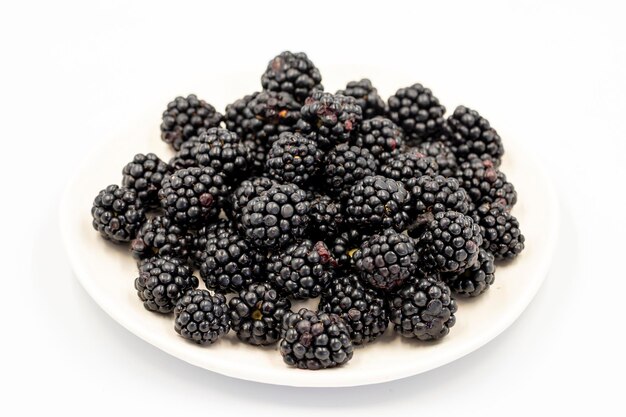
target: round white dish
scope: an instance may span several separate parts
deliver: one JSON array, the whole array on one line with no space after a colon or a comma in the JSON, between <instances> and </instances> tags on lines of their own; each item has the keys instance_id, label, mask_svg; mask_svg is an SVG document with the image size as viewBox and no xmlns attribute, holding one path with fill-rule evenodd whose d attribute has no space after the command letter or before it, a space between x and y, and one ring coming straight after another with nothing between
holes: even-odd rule
<instances>
[{"instance_id":1,"label":"round white dish","mask_svg":"<svg viewBox=\"0 0 626 417\"><path fill-rule=\"evenodd\" d=\"M77 277L88 293L111 317L134 334L164 351L189 363L224 375L253 381L290 386L325 387L354 386L385 382L418 374L451 362L477 349L494 338L514 322L533 298L547 274L556 243L558 231L558 209L554 189L538 164L509 138L505 138L506 154L501 168L519 192L519 201L513 211L520 221L527 242L525 251L514 261L497 267L495 283L487 293L473 300L460 299L457 322L447 337L435 343L424 343L393 336L391 329L376 343L355 350L354 358L344 367L314 372L289 368L283 363L277 347L257 348L239 343L232 332L213 346L204 347L189 343L175 333L172 316L152 313L144 309L133 287L136 265L125 246L117 246L105 241L92 229L90 211L93 199L101 188L121 181L121 167L137 152L154 152L167 162L173 152L159 140L158 124L163 103L146 103L145 112L138 111L137 117L129 116L125 126L118 126L116 132L104 132L100 138L102 146L88 157L67 188L61 204L60 222L64 243ZM238 96L228 97L223 84L217 90L223 97L212 102L222 106ZM229 81L240 78L231 74L223 76ZM256 75L247 74L246 84ZM351 69L335 72L344 75ZM398 84L396 77L391 79L394 86Z\"/></svg>"}]
</instances>

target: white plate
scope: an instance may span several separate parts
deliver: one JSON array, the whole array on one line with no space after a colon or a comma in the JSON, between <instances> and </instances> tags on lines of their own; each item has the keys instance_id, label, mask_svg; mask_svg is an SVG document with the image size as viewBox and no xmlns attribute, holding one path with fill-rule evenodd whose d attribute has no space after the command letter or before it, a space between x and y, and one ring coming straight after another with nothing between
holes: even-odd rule
<instances>
[{"instance_id":1,"label":"white plate","mask_svg":"<svg viewBox=\"0 0 626 417\"><path fill-rule=\"evenodd\" d=\"M203 347L187 342L174 332L172 316L152 313L144 309L133 287L136 270L135 262L123 246L117 246L103 240L91 227L90 210L94 196L107 185L121 182L121 168L137 152L154 152L167 161L172 154L171 150L159 140L158 124L163 103L147 103L143 111L139 110L136 117L130 116L127 126L117 126L120 131L102 133L103 146L89 157L68 187L61 206L61 228L65 245L78 279L93 299L114 319L130 331L166 352L194 365L229 376L266 383L295 386L324 387L353 386L385 382L418 374L451 362L477 349L491 340L513 323L531 301L546 276L553 253L558 232L557 203L552 187L538 164L506 137L505 144L507 151L502 168L519 193L519 201L514 210L526 239L526 249L516 260L497 268L495 285L485 294L473 300L459 300L457 322L447 337L435 343L422 343L394 336L391 329L376 343L356 350L352 361L343 367L315 372L293 369L284 365L276 347L258 348L239 343L232 332L213 346ZM210 100L221 107L239 96L229 94L216 76L214 82L219 96ZM389 83L380 82L384 77L372 77L385 96L409 77L388 77ZM336 76L358 73L354 68L339 68L334 72ZM325 85L333 92L349 75L338 79L334 85L326 80ZM236 82L241 75L225 74L222 78L229 82ZM249 84L258 75L248 74L239 85ZM376 74L376 69L370 69L366 74Z\"/></svg>"}]
</instances>

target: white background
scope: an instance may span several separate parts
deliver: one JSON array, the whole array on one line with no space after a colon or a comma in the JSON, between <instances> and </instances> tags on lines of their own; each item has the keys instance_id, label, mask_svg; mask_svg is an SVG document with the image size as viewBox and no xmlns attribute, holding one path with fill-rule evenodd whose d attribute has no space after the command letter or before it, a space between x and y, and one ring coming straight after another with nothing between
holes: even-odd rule
<instances>
[{"instance_id":1,"label":"white background","mask_svg":"<svg viewBox=\"0 0 626 417\"><path fill-rule=\"evenodd\" d=\"M405 413L420 415L527 415L531 413L623 413L624 334L624 296L626 235L624 202L626 119L626 31L619 2L430 2L422 4L403 2L255 2L250 4L169 2L162 4L115 1L99 4L83 2L16 2L0 5L0 109L3 180L0 190L1 304L3 319L1 346L2 415L60 411L70 415L111 415L125 411L137 415L245 413L252 415L370 415ZM97 144L99 131L130 119L147 95L166 103L171 96L204 89L181 83L186 92L159 91L160 79L221 70L227 72L254 65L261 71L269 58L284 49L305 50L321 69L334 62L351 62L356 70L376 59L378 66L399 66L426 84L432 73L449 80L444 90L472 99L470 104L507 132L513 132L546 164L558 191L562 218L559 246L548 279L523 316L492 343L456 362L425 374L388 384L350 389L292 389L239 381L194 368L151 347L116 324L91 301L74 278L60 242L56 211L63 187L83 155Z\"/></svg>"}]
</instances>

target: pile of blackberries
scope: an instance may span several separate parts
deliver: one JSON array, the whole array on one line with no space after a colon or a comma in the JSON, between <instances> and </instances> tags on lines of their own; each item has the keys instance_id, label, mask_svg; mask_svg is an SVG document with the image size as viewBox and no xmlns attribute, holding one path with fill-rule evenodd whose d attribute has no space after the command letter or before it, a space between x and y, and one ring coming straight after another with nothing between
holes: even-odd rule
<instances>
[{"instance_id":1,"label":"pile of blackberries","mask_svg":"<svg viewBox=\"0 0 626 417\"><path fill-rule=\"evenodd\" d=\"M353 81L335 94L323 90L321 73L304 53L284 52L271 60L261 78L263 90L246 96L227 106L223 115L197 96L178 97L168 105L162 117L161 138L177 152L167 164L152 153L138 154L123 169L122 185L109 185L96 196L92 209L93 227L112 243L128 243L139 265L135 288L146 309L160 313L174 313L174 328L182 337L201 344L212 344L232 329L241 341L253 345L278 344L285 363L299 368L318 369L340 365L352 359L354 345L372 343L391 326L399 335L424 341L443 338L455 324L457 307L454 297L476 297L493 285L496 262L516 257L524 248L524 238L511 211L517 200L516 190L499 168L504 151L499 134L480 113L460 105L450 116L430 90L419 83L400 89L385 102L368 79ZM293 300L319 298L318 310L292 309ZM197 269L206 289L201 289L193 270Z\"/></svg>"}]
</instances>

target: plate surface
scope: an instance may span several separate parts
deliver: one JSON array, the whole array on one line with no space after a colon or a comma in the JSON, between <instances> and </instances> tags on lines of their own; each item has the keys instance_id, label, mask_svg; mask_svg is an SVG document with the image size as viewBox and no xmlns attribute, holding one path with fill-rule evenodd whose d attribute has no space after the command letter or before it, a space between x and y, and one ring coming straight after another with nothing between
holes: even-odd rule
<instances>
[{"instance_id":1,"label":"plate surface","mask_svg":"<svg viewBox=\"0 0 626 417\"><path fill-rule=\"evenodd\" d=\"M447 337L435 343L422 343L394 336L391 329L377 342L364 348L357 348L352 361L343 367L316 372L293 369L284 365L276 347L256 348L238 342L232 332L213 346L203 347L187 342L174 332L172 316L152 313L144 309L133 287L137 266L125 247L113 245L101 239L91 226L90 208L94 197L106 185L121 182L121 168L137 152L154 152L167 162L173 152L159 140L158 126L163 103L146 103L146 107L114 132L104 132L99 139L103 145L87 159L68 186L61 205L61 226L64 243L77 277L88 293L112 318L141 338L168 353L196 366L237 378L280 385L319 387L353 386L384 382L419 374L455 360L477 349L494 338L514 322L533 298L546 276L554 250L558 231L557 201L549 180L537 164L506 135L504 144L507 151L502 168L519 193L519 201L513 211L520 221L527 242L525 251L513 262L498 266L495 283L489 291L476 299L468 300L460 299L457 322ZM226 74L213 80L218 97L210 97L219 109L241 95L226 88L223 83L244 86L259 77L255 74ZM340 68L335 71L336 84L324 82L330 92L352 77L346 75L362 69ZM390 87L372 75L373 80L385 97L407 77L391 77ZM377 74L376 69L370 69L366 74Z\"/></svg>"}]
</instances>

